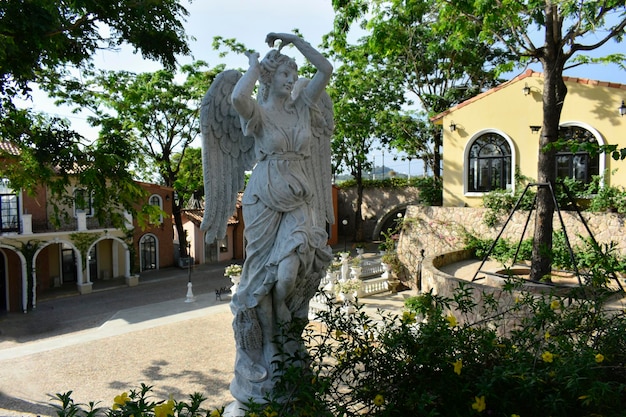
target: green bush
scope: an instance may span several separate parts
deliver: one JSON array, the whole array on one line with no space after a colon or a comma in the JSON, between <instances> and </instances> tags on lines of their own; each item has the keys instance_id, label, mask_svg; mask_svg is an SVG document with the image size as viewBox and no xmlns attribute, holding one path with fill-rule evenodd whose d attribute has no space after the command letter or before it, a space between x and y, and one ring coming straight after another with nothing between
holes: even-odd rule
<instances>
[{"instance_id":1,"label":"green bush","mask_svg":"<svg viewBox=\"0 0 626 417\"><path fill-rule=\"evenodd\" d=\"M486 213L483 221L486 225L491 227L497 224L499 216L510 213L513 209L519 200L519 204L518 209L523 210L530 210L533 206L536 193L534 189L529 188L524 195L524 197L520 200L526 188L526 184L533 180L520 174L518 166L516 167L515 184L516 182L515 192L508 190L495 190L488 193L483 196L483 207L491 209Z\"/></svg>"},{"instance_id":2,"label":"green bush","mask_svg":"<svg viewBox=\"0 0 626 417\"><path fill-rule=\"evenodd\" d=\"M200 393L195 393L189 396L189 402L175 400L171 398L167 400L155 400L151 398L152 386L141 384L141 389L122 393L113 399L111 407L97 407L97 403L91 402L87 405L75 403L71 396L72 391L57 395L53 398L60 404L52 403L53 407L57 410L57 417L95 417L99 416L116 417L168 417L172 416L181 417L221 417L224 411L223 407L210 410L202 409L202 404L206 399Z\"/></svg>"},{"instance_id":3,"label":"green bush","mask_svg":"<svg viewBox=\"0 0 626 417\"><path fill-rule=\"evenodd\" d=\"M564 417L623 416L626 408L626 314L622 307L610 303L614 294L606 285L606 277L625 265L608 246L595 255L603 258L585 258L579 263L595 265L589 269L594 285L575 289L568 293L525 291L523 280L509 279L492 292L482 292L469 284L460 283L450 296L425 293L407 300L403 314L380 312L375 318L366 314L357 300L355 314L347 314L344 309L329 302L327 311L319 313L320 326L308 326L303 333L306 350L274 363L282 375L276 382L275 389L263 404L248 404L247 417L426 416L464 417L469 416L533 417L538 416ZM224 409L201 409L202 396L194 393L189 402L155 401L149 398L151 387L143 385L141 391L115 397L113 408L97 409L93 403L84 409L71 401L71 393L56 396L62 405L57 407L59 416L134 416L175 417L220 416Z\"/></svg>"},{"instance_id":4,"label":"green bush","mask_svg":"<svg viewBox=\"0 0 626 417\"><path fill-rule=\"evenodd\" d=\"M590 237L583 239L581 243L571 246L571 254L564 231L558 230L553 232L553 245L551 251L545 255L550 257L553 268L565 270L579 273L581 279L587 285L598 287L606 284L626 273L626 257L619 254L615 243L600 244ZM493 247L493 239L481 239L469 233L465 233L464 240L464 249L471 250L476 258L482 259L491 250L489 257L496 260L504 265L511 265L514 259L518 262L531 261L533 239L529 238L519 242L513 242L504 238L499 239Z\"/></svg>"},{"instance_id":5,"label":"green bush","mask_svg":"<svg viewBox=\"0 0 626 417\"><path fill-rule=\"evenodd\" d=\"M287 382L254 415L261 417L260 410L269 408L281 416L521 416L623 416L626 398L626 318L622 310L612 311L606 308L606 292L595 292L593 298L581 298L551 294L537 295L522 292L518 282L507 281L502 295L480 294L468 286L460 285L450 298L427 293L408 300L406 311L401 315L383 314L374 319L357 307L357 314L349 315L335 308L320 314L325 331L306 334L310 368L292 368L285 373Z\"/></svg>"}]
</instances>

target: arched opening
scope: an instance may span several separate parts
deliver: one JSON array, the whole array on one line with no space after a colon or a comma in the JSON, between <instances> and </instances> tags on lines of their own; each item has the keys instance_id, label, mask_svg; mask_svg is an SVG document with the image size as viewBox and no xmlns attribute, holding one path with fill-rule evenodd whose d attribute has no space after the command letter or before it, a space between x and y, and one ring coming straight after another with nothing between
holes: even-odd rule
<instances>
[{"instance_id":1,"label":"arched opening","mask_svg":"<svg viewBox=\"0 0 626 417\"><path fill-rule=\"evenodd\" d=\"M600 175L600 154L591 155L587 150L569 147L561 150L556 153L556 177L564 179L569 178L580 182L584 184L588 184L593 181L594 176ZM579 145L584 144L598 145L598 141L595 135L589 130L583 127L574 125L565 125L560 127L559 132L560 139Z\"/></svg>"},{"instance_id":2,"label":"arched opening","mask_svg":"<svg viewBox=\"0 0 626 417\"><path fill-rule=\"evenodd\" d=\"M157 239L154 235L150 234L145 234L140 240L139 248L140 264L141 271L152 270L158 269L158 243Z\"/></svg>"},{"instance_id":3,"label":"arched opening","mask_svg":"<svg viewBox=\"0 0 626 417\"><path fill-rule=\"evenodd\" d=\"M467 153L466 168L466 175L467 186L466 191L471 192L488 192L499 189L507 189L512 187L512 156L511 147L507 140L501 135L495 132L488 132L480 135L472 141Z\"/></svg>"}]
</instances>

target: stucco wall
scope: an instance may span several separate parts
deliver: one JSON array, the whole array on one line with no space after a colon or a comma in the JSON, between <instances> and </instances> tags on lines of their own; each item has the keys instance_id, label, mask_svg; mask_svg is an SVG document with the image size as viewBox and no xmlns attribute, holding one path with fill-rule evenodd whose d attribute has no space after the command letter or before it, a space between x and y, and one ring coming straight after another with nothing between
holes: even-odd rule
<instances>
[{"instance_id":1,"label":"stucco wall","mask_svg":"<svg viewBox=\"0 0 626 417\"><path fill-rule=\"evenodd\" d=\"M540 126L543 120L542 107L543 75L530 71L510 81L466 101L444 113L438 121L443 125L443 205L453 207L464 205L479 208L482 204L482 193L472 193L467 190L465 164L468 144L483 133L494 132L510 142L512 155L512 175L516 165L523 175L537 179L537 160L540 132L532 133L530 125ZM626 127L626 118L619 115L617 108L626 96L626 84L613 84L570 77L564 77L568 90L560 120L562 126L579 126L593 133L600 144L613 144L621 148L626 146L624 131ZM602 156L599 171L606 169L608 173L619 168L619 175L613 175L608 182L612 185L626 186L626 177L623 173L625 168L622 162L613 160L608 156ZM530 95L524 95L522 91L524 86L530 87ZM449 127L453 121L457 128L453 132Z\"/></svg>"},{"instance_id":2,"label":"stucco wall","mask_svg":"<svg viewBox=\"0 0 626 417\"><path fill-rule=\"evenodd\" d=\"M420 250L424 249L424 256L429 257L460 250L464 247L464 234L468 232L481 238L495 238L501 229L506 216L501 216L501 222L493 227L486 226L483 220L487 208L408 206L405 221L405 229L402 234L399 244L401 259L410 266L419 258ZM615 213L595 213L583 212L582 214L597 241L601 243L615 242L621 254L626 256L626 227L625 222L626 216ZM573 245L579 242L578 236L588 237L588 233L576 212L561 212L569 238ZM501 236L514 241L519 240L529 213L525 211L518 211L514 215ZM525 238L531 237L534 229L534 210L526 232ZM560 221L555 213L554 223L555 230L560 229Z\"/></svg>"}]
</instances>

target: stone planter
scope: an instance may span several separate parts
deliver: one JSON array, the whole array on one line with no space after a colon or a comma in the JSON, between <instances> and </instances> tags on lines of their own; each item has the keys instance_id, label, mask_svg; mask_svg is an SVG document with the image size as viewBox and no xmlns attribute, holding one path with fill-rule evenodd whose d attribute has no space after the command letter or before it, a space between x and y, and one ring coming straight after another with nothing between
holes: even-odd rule
<instances>
[{"instance_id":1,"label":"stone planter","mask_svg":"<svg viewBox=\"0 0 626 417\"><path fill-rule=\"evenodd\" d=\"M231 287L231 294L235 294L236 293L241 279L241 275L230 275L229 277L233 285Z\"/></svg>"},{"instance_id":2,"label":"stone planter","mask_svg":"<svg viewBox=\"0 0 626 417\"><path fill-rule=\"evenodd\" d=\"M132 275L125 277L125 281L126 285L130 287L137 286L139 283L139 275Z\"/></svg>"}]
</instances>

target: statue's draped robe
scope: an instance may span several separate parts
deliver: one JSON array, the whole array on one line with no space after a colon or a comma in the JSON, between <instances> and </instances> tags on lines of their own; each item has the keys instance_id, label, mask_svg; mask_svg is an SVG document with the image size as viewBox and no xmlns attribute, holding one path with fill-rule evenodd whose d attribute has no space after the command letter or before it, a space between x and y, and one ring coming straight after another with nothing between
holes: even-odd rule
<instances>
[{"instance_id":1,"label":"statue's draped robe","mask_svg":"<svg viewBox=\"0 0 626 417\"><path fill-rule=\"evenodd\" d=\"M297 254L300 264L293 292L287 296L286 303L293 317L307 319L309 300L314 294L326 267L332 259L332 253L327 241L326 224L315 224L312 201L314 189L311 178L319 173L306 172L304 160L317 150L311 148L311 113L310 102L303 91L287 108L274 113L255 102L251 119L241 119L243 134L255 138L257 162L243 196L243 214L245 223L246 257L239 286L231 301L231 309L235 317L233 325L238 349L235 376L231 384L231 392L241 403L253 399L261 401L272 387L274 371L271 364L277 352L275 341L280 332L280 323L275 313L272 298L279 262L293 253ZM262 378L258 371L259 364L268 374Z\"/></svg>"}]
</instances>

